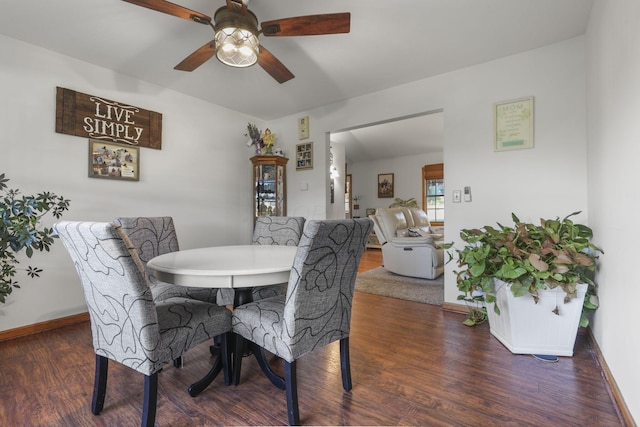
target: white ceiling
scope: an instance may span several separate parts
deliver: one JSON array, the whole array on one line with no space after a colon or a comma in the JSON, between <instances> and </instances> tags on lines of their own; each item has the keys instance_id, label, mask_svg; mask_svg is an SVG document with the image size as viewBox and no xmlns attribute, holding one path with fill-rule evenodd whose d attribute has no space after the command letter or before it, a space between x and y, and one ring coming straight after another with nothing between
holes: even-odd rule
<instances>
[{"instance_id":1,"label":"white ceiling","mask_svg":"<svg viewBox=\"0 0 640 427\"><path fill-rule=\"evenodd\" d=\"M369 161L427 153L438 153L443 151L444 116L442 112L433 112L431 113L373 124L353 129L331 133L331 141L345 145L345 156L348 163L355 163L361 161Z\"/></svg>"},{"instance_id":2,"label":"white ceiling","mask_svg":"<svg viewBox=\"0 0 640 427\"><path fill-rule=\"evenodd\" d=\"M116 0L0 0L0 33L39 46L140 79L154 83L265 120L286 116L346 99L550 44L584 34L593 0L260 0L252 0L249 5L260 21L303 15L338 12L351 12L351 32L347 34L295 37L261 37L261 42L297 76L281 86L258 66L242 69L234 69L223 65L213 58L191 73L178 71L172 68L192 52L214 37L210 27ZM211 16L224 4L224 0L174 0L179 4Z\"/></svg>"},{"instance_id":3,"label":"white ceiling","mask_svg":"<svg viewBox=\"0 0 640 427\"><path fill-rule=\"evenodd\" d=\"M174 66L195 50L213 38L213 30L209 27L117 0L0 0L0 33L10 37L171 89L265 120L282 117L365 94L558 42L584 34L593 0L252 0L248 5L261 21L304 15L341 12L351 12L351 32L347 34L295 37L261 37L260 42L291 70L296 77L280 85L258 66L236 69L225 66L213 58L191 73L173 70ZM387 158L392 147L394 156L441 150L442 114L359 129L332 135L335 141L347 141L347 158L353 161ZM224 0L174 0L178 4L210 16L224 4ZM389 141L398 139L401 134L401 145L390 146Z\"/></svg>"}]
</instances>

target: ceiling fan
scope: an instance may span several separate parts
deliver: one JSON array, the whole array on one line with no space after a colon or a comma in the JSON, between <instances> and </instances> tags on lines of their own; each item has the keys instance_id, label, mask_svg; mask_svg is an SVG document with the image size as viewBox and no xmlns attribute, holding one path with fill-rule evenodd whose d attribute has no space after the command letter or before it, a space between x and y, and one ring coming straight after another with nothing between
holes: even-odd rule
<instances>
[{"instance_id":1,"label":"ceiling fan","mask_svg":"<svg viewBox=\"0 0 640 427\"><path fill-rule=\"evenodd\" d=\"M348 33L350 29L350 13L337 13L301 16L262 22L259 30L257 16L247 8L246 3L240 0L226 0L226 5L216 11L212 22L212 18L201 13L164 0L124 0L124 1L198 23L211 26L215 34L214 39L199 48L173 68L182 71L193 71L215 55L224 64L235 67L247 67L257 63L278 82L281 84L295 77L290 70L263 46L259 42L258 37L261 33L265 37L316 35Z\"/></svg>"}]
</instances>

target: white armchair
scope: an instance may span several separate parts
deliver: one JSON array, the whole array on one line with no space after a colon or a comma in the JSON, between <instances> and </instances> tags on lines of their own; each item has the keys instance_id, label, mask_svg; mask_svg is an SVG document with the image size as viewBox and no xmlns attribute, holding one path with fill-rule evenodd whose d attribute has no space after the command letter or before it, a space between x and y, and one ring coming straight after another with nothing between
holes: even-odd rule
<instances>
[{"instance_id":1,"label":"white armchair","mask_svg":"<svg viewBox=\"0 0 640 427\"><path fill-rule=\"evenodd\" d=\"M422 209L414 208L399 207L399 208L378 208L376 214L370 216L374 223L374 230L382 246L383 267L389 271L400 275L430 279L434 279L444 273L444 250L442 246L443 234L434 234L426 214Z\"/></svg>"}]
</instances>

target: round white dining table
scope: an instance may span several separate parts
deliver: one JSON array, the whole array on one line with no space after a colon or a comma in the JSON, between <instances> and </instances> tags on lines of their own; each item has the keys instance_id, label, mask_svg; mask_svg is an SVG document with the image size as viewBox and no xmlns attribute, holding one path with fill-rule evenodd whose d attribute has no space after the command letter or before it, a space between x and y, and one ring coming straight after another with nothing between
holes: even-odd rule
<instances>
[{"instance_id":1,"label":"round white dining table","mask_svg":"<svg viewBox=\"0 0 640 427\"><path fill-rule=\"evenodd\" d=\"M235 288L234 306L251 301L251 291L253 287L287 283L297 250L297 246L263 245L234 245L232 246L219 246L177 251L157 256L147 262L147 266L153 270L156 278L161 281L182 286L213 288ZM189 394L194 397L201 393L214 379L222 369L221 358L217 358L208 374L188 388ZM263 371L274 384L278 385L281 380L268 364L262 350L260 349L253 353ZM225 376L225 385L231 385L230 379ZM220 350L212 347L212 353ZM231 347L227 351L232 352Z\"/></svg>"},{"instance_id":2,"label":"round white dining table","mask_svg":"<svg viewBox=\"0 0 640 427\"><path fill-rule=\"evenodd\" d=\"M182 286L214 288L242 288L271 285L288 282L289 276L297 250L297 246L263 245L232 245L200 248L196 249L182 250L157 256L148 261L147 266L155 271L155 277L161 281Z\"/></svg>"}]
</instances>

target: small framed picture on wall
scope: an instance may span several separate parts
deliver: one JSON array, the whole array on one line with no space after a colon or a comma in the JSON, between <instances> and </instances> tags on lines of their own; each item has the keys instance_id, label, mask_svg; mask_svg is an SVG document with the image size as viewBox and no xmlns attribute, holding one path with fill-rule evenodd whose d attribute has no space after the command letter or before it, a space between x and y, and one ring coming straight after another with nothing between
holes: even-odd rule
<instances>
[{"instance_id":1,"label":"small framed picture on wall","mask_svg":"<svg viewBox=\"0 0 640 427\"><path fill-rule=\"evenodd\" d=\"M307 142L307 143L296 144L296 170L313 169L313 142Z\"/></svg>"},{"instance_id":2,"label":"small framed picture on wall","mask_svg":"<svg viewBox=\"0 0 640 427\"><path fill-rule=\"evenodd\" d=\"M524 149L529 149L534 147L534 97L528 97L515 100L499 102L494 105L494 151L502 151Z\"/></svg>"},{"instance_id":3,"label":"small framed picture on wall","mask_svg":"<svg viewBox=\"0 0 640 427\"><path fill-rule=\"evenodd\" d=\"M378 198L394 198L394 173L387 173L385 174L378 174Z\"/></svg>"},{"instance_id":4,"label":"small framed picture on wall","mask_svg":"<svg viewBox=\"0 0 640 427\"><path fill-rule=\"evenodd\" d=\"M139 181L140 165L139 147L132 146L107 142L101 140L89 139L89 177L122 180Z\"/></svg>"}]
</instances>

